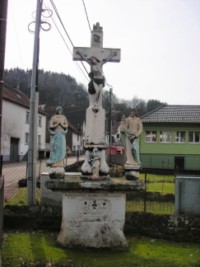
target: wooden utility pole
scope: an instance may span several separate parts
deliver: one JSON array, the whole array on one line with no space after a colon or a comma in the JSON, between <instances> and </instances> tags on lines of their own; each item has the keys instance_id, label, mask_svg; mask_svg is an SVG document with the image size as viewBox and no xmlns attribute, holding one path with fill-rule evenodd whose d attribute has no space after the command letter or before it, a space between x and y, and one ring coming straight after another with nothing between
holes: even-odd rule
<instances>
[{"instance_id":1,"label":"wooden utility pole","mask_svg":"<svg viewBox=\"0 0 200 267\"><path fill-rule=\"evenodd\" d=\"M41 20L42 5L43 1L41 0L37 0L36 18L35 25L34 49L33 56L32 74L31 81L31 88L30 105L29 138L28 162L28 177L27 181L28 193L28 205L31 206L36 205L36 194L35 189L36 191L37 159L37 139L38 117L38 104L39 100L38 81L38 76L39 54L39 48L40 40L39 40Z\"/></svg>"},{"instance_id":2,"label":"wooden utility pole","mask_svg":"<svg viewBox=\"0 0 200 267\"><path fill-rule=\"evenodd\" d=\"M6 39L6 35L7 17L7 11L8 1L6 0L1 0L0 3L0 158L1 162L0 163L0 175L2 175L2 164L1 147L1 143L2 125L2 108L3 90L3 83L4 69L5 53Z\"/></svg>"}]
</instances>

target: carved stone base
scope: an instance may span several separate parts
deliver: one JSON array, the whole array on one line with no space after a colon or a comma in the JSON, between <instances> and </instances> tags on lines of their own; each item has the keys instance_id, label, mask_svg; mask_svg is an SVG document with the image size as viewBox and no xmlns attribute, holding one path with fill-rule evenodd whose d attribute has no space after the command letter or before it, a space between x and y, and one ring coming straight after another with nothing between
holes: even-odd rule
<instances>
[{"instance_id":1,"label":"carved stone base","mask_svg":"<svg viewBox=\"0 0 200 267\"><path fill-rule=\"evenodd\" d=\"M107 180L95 181L83 181L80 177L81 174L77 175L68 174L64 180L50 180L45 182L45 186L49 191L62 192L62 219L61 230L58 236L58 241L61 245L69 247L102 248L120 249L122 250L127 249L127 242L123 232L123 229L125 221L126 193L134 191L140 191L145 189L145 184L141 181L129 181L123 178L111 178Z\"/></svg>"},{"instance_id":2,"label":"carved stone base","mask_svg":"<svg viewBox=\"0 0 200 267\"><path fill-rule=\"evenodd\" d=\"M82 175L81 178L81 180L85 180L96 181L109 180L110 178L110 176L108 175L97 176L89 175Z\"/></svg>"},{"instance_id":3,"label":"carved stone base","mask_svg":"<svg viewBox=\"0 0 200 267\"><path fill-rule=\"evenodd\" d=\"M94 193L90 194L76 193L65 193L63 196L63 209L61 230L57 240L61 245L69 247L81 247L100 248L127 249L127 241L124 235L123 230L125 219L125 211L126 195L123 193L100 193L96 194Z\"/></svg>"}]
</instances>

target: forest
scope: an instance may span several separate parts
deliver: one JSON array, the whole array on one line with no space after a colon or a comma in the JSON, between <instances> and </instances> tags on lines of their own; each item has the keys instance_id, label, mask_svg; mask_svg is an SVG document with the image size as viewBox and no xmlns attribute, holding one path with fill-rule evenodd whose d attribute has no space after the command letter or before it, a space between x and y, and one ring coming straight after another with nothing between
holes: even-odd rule
<instances>
[{"instance_id":1,"label":"forest","mask_svg":"<svg viewBox=\"0 0 200 267\"><path fill-rule=\"evenodd\" d=\"M78 84L76 80L72 76L61 73L50 72L50 71L39 70L38 77L39 103L45 110L49 117L55 112L55 107L59 105L63 106L64 113L70 122L75 128L80 129L85 119L85 110L87 109L89 102L87 88L84 84ZM137 108L140 117L143 115L166 103L163 103L158 100L150 99L147 102L135 96L134 96L129 100L118 99L113 92L107 90L103 90L103 106L106 111L106 117L110 116L110 108L112 121L120 121L123 113L127 117L129 115L132 108ZM30 97L31 78L32 70L24 70L17 68L5 70L4 75L4 80L5 84L12 88L20 90L26 95Z\"/></svg>"}]
</instances>

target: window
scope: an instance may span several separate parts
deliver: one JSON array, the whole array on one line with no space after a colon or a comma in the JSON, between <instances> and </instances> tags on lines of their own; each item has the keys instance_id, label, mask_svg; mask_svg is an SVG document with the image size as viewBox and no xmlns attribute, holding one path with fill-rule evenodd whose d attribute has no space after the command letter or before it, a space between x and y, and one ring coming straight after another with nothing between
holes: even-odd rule
<instances>
[{"instance_id":1,"label":"window","mask_svg":"<svg viewBox=\"0 0 200 267\"><path fill-rule=\"evenodd\" d=\"M77 135L77 141L79 141L79 135Z\"/></svg>"},{"instance_id":2,"label":"window","mask_svg":"<svg viewBox=\"0 0 200 267\"><path fill-rule=\"evenodd\" d=\"M29 111L26 111L26 116L25 121L28 125L29 123Z\"/></svg>"},{"instance_id":3,"label":"window","mask_svg":"<svg viewBox=\"0 0 200 267\"><path fill-rule=\"evenodd\" d=\"M39 116L38 119L38 126L41 127L42 127L42 116Z\"/></svg>"},{"instance_id":4,"label":"window","mask_svg":"<svg viewBox=\"0 0 200 267\"><path fill-rule=\"evenodd\" d=\"M185 132L181 131L177 131L175 137L175 142L178 143L184 143L185 141Z\"/></svg>"},{"instance_id":5,"label":"window","mask_svg":"<svg viewBox=\"0 0 200 267\"><path fill-rule=\"evenodd\" d=\"M41 143L41 135L38 135L38 146L40 149Z\"/></svg>"},{"instance_id":6,"label":"window","mask_svg":"<svg viewBox=\"0 0 200 267\"><path fill-rule=\"evenodd\" d=\"M200 132L189 132L189 143L200 143Z\"/></svg>"},{"instance_id":7,"label":"window","mask_svg":"<svg viewBox=\"0 0 200 267\"><path fill-rule=\"evenodd\" d=\"M171 132L164 131L160 131L160 143L170 143L171 141Z\"/></svg>"},{"instance_id":8,"label":"window","mask_svg":"<svg viewBox=\"0 0 200 267\"><path fill-rule=\"evenodd\" d=\"M25 133L25 144L28 144L29 140L29 133Z\"/></svg>"},{"instance_id":9,"label":"window","mask_svg":"<svg viewBox=\"0 0 200 267\"><path fill-rule=\"evenodd\" d=\"M150 143L155 143L156 141L156 131L146 131L145 136L145 142Z\"/></svg>"}]
</instances>

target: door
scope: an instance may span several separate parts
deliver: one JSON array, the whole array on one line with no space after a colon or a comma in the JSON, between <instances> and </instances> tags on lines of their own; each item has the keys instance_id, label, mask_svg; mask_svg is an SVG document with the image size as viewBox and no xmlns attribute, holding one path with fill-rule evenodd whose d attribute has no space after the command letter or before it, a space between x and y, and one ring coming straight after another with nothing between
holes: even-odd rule
<instances>
[{"instance_id":1,"label":"door","mask_svg":"<svg viewBox=\"0 0 200 267\"><path fill-rule=\"evenodd\" d=\"M10 151L10 161L14 162L19 161L18 150L19 152L19 138L11 138Z\"/></svg>"},{"instance_id":2,"label":"door","mask_svg":"<svg viewBox=\"0 0 200 267\"><path fill-rule=\"evenodd\" d=\"M184 157L175 157L175 163L174 161L175 165L175 169L178 170L184 170Z\"/></svg>"}]
</instances>

